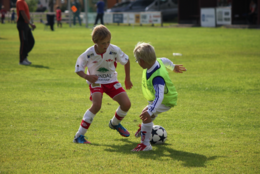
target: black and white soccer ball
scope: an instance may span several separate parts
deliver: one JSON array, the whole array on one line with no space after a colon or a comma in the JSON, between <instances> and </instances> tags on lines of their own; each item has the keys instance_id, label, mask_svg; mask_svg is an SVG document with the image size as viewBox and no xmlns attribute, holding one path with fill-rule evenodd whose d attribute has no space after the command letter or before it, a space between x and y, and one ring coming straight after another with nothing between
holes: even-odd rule
<instances>
[{"instance_id":1,"label":"black and white soccer ball","mask_svg":"<svg viewBox=\"0 0 260 174\"><path fill-rule=\"evenodd\" d=\"M158 125L154 125L151 133L151 141L150 139L151 144L161 144L165 143L165 142L167 138L167 133L166 131L162 126Z\"/></svg>"}]
</instances>

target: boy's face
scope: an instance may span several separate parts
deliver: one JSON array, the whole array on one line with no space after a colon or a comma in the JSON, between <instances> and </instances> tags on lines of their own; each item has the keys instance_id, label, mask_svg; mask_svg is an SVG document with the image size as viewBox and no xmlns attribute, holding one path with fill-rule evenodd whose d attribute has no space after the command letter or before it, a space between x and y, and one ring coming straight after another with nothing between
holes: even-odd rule
<instances>
[{"instance_id":1,"label":"boy's face","mask_svg":"<svg viewBox=\"0 0 260 174\"><path fill-rule=\"evenodd\" d=\"M95 51L99 54L105 53L107 49L110 44L111 36L107 36L106 38L102 40L98 40L96 44L95 42Z\"/></svg>"},{"instance_id":2,"label":"boy's face","mask_svg":"<svg viewBox=\"0 0 260 174\"><path fill-rule=\"evenodd\" d=\"M143 68L144 69L146 69L145 62L141 59L140 59L136 62L138 62L139 66Z\"/></svg>"}]
</instances>

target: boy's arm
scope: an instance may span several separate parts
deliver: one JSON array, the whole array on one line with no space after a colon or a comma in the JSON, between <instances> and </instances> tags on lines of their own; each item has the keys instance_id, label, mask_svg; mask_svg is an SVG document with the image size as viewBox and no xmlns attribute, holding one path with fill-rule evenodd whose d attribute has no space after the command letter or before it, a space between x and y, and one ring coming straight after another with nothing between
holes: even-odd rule
<instances>
[{"instance_id":1,"label":"boy's arm","mask_svg":"<svg viewBox=\"0 0 260 174\"><path fill-rule=\"evenodd\" d=\"M94 83L98 80L98 76L94 75L88 75L83 72L85 71L78 71L80 72L76 72L79 76L87 80L92 83Z\"/></svg>"},{"instance_id":2,"label":"boy's arm","mask_svg":"<svg viewBox=\"0 0 260 174\"><path fill-rule=\"evenodd\" d=\"M125 85L126 89L131 89L133 85L132 84L132 83L130 79L130 62L128 59L128 62L124 65L125 71Z\"/></svg>"},{"instance_id":3,"label":"boy's arm","mask_svg":"<svg viewBox=\"0 0 260 174\"><path fill-rule=\"evenodd\" d=\"M178 73L183 73L183 71L187 71L185 67L182 66L184 65L178 65L172 64L174 63L167 58L160 58L164 64L166 68L170 69L170 70L175 72Z\"/></svg>"},{"instance_id":4,"label":"boy's arm","mask_svg":"<svg viewBox=\"0 0 260 174\"><path fill-rule=\"evenodd\" d=\"M151 122L151 116L153 116L153 115L156 111L158 107L159 106L160 106L163 100L164 96L163 93L164 95L164 85L155 85L154 87L156 91L156 93L154 101L147 106L142 112L139 117L140 117L140 119L144 122L142 123L147 123Z\"/></svg>"},{"instance_id":5,"label":"boy's arm","mask_svg":"<svg viewBox=\"0 0 260 174\"><path fill-rule=\"evenodd\" d=\"M33 29L37 28L36 27L35 24L31 23L28 18L25 12L25 11L22 10L20 11L22 16L26 23L28 23L32 28Z\"/></svg>"}]
</instances>

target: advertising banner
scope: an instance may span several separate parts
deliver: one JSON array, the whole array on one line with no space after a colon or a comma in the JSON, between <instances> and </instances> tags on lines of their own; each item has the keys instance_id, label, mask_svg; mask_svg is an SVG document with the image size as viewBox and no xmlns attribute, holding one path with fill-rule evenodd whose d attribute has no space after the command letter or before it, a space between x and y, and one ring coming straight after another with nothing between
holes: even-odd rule
<instances>
[{"instance_id":1,"label":"advertising banner","mask_svg":"<svg viewBox=\"0 0 260 174\"><path fill-rule=\"evenodd\" d=\"M135 14L135 23L140 23L140 14Z\"/></svg>"},{"instance_id":2,"label":"advertising banner","mask_svg":"<svg viewBox=\"0 0 260 174\"><path fill-rule=\"evenodd\" d=\"M114 13L113 16L113 23L123 23L123 13Z\"/></svg>"},{"instance_id":3,"label":"advertising banner","mask_svg":"<svg viewBox=\"0 0 260 174\"><path fill-rule=\"evenodd\" d=\"M113 14L111 13L106 13L104 16L104 23L113 23Z\"/></svg>"},{"instance_id":4,"label":"advertising banner","mask_svg":"<svg viewBox=\"0 0 260 174\"><path fill-rule=\"evenodd\" d=\"M133 13L129 13L128 16L128 23L130 24L134 24L135 22L135 14Z\"/></svg>"},{"instance_id":5,"label":"advertising banner","mask_svg":"<svg viewBox=\"0 0 260 174\"><path fill-rule=\"evenodd\" d=\"M216 27L215 11L215 8L201 8L201 26L204 27Z\"/></svg>"},{"instance_id":6,"label":"advertising banner","mask_svg":"<svg viewBox=\"0 0 260 174\"><path fill-rule=\"evenodd\" d=\"M217 19L216 21L217 25L231 25L231 8L229 7L223 7L221 8L216 8L216 19Z\"/></svg>"}]
</instances>

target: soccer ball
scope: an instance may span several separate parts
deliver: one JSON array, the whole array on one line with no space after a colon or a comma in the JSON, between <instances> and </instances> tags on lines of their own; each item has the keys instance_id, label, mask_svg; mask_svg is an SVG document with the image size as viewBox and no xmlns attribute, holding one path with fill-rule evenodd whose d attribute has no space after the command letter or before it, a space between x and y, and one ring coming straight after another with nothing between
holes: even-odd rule
<instances>
[{"instance_id":1,"label":"soccer ball","mask_svg":"<svg viewBox=\"0 0 260 174\"><path fill-rule=\"evenodd\" d=\"M165 129L161 126L157 125L154 125L151 133L151 141L150 139L151 144L162 144L166 141L167 137L167 133Z\"/></svg>"}]
</instances>

